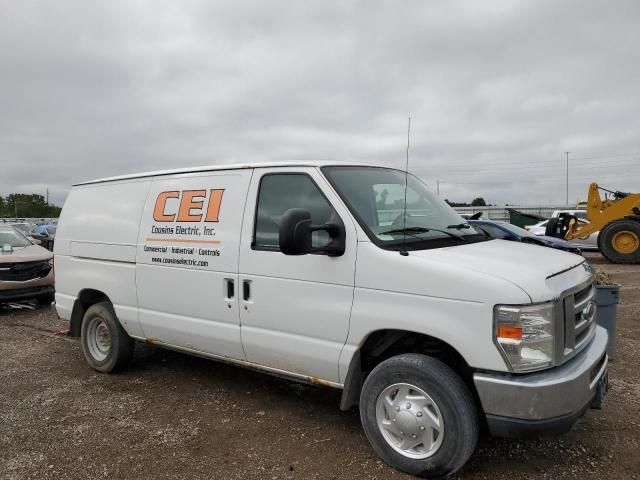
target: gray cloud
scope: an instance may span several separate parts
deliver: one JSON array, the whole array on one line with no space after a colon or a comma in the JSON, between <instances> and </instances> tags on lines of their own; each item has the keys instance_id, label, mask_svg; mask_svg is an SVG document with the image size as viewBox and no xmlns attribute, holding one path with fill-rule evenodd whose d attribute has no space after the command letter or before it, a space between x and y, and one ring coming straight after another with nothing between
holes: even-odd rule
<instances>
[{"instance_id":1,"label":"gray cloud","mask_svg":"<svg viewBox=\"0 0 640 480\"><path fill-rule=\"evenodd\" d=\"M465 201L479 195L498 203L560 202L564 200L564 150L571 150L570 198L584 197L590 180L625 191L640 189L640 101L637 93L640 68L640 4L634 1L570 1L352 2L72 1L46 2L0 0L0 194L50 190L53 201L62 202L71 184L86 179L156 169L219 163L313 158L366 161L395 166L403 166L407 115L412 115L411 169L433 187L440 179L442 196Z\"/></svg>"}]
</instances>

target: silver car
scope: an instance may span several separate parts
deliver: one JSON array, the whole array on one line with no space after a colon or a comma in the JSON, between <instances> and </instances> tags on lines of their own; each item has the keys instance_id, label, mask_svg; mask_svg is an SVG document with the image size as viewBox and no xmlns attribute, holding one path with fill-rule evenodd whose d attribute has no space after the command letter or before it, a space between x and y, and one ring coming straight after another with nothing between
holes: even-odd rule
<instances>
[{"instance_id":1,"label":"silver car","mask_svg":"<svg viewBox=\"0 0 640 480\"><path fill-rule=\"evenodd\" d=\"M54 300L54 283L53 254L44 248L35 244L17 229L11 226L0 226L0 303L16 302L26 300L36 300L42 304L51 304Z\"/></svg>"},{"instance_id":2,"label":"silver car","mask_svg":"<svg viewBox=\"0 0 640 480\"><path fill-rule=\"evenodd\" d=\"M573 244L583 250L598 250L598 231L584 238L577 238L570 241ZM545 220L534 225L524 227L524 229L534 234L534 235L543 236L546 234L546 227L549 220ZM578 219L579 224L585 224L588 222L579 218Z\"/></svg>"}]
</instances>

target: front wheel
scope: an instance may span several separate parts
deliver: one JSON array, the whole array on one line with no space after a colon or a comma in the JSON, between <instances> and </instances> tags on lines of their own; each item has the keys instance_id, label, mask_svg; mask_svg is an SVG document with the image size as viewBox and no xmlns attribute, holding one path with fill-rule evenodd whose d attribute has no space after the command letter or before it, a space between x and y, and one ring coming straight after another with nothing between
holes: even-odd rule
<instances>
[{"instance_id":1,"label":"front wheel","mask_svg":"<svg viewBox=\"0 0 640 480\"><path fill-rule=\"evenodd\" d=\"M612 222L605 226L600 233L598 237L598 246L603 256L613 263L636 264L640 263L640 222L633 220L627 220L625 219Z\"/></svg>"},{"instance_id":2,"label":"front wheel","mask_svg":"<svg viewBox=\"0 0 640 480\"><path fill-rule=\"evenodd\" d=\"M132 356L134 347L134 341L121 326L110 303L102 302L88 308L83 318L81 330L81 342L82 350L86 360L92 368L102 373L115 372L125 367L129 362Z\"/></svg>"},{"instance_id":3,"label":"front wheel","mask_svg":"<svg viewBox=\"0 0 640 480\"><path fill-rule=\"evenodd\" d=\"M404 472L428 478L442 478L455 472L465 464L475 450L479 429L478 416L472 396L465 384L453 370L435 358L419 354L403 354L389 359L378 365L368 376L361 391L360 410L362 424L368 439L376 453L387 463Z\"/></svg>"}]
</instances>

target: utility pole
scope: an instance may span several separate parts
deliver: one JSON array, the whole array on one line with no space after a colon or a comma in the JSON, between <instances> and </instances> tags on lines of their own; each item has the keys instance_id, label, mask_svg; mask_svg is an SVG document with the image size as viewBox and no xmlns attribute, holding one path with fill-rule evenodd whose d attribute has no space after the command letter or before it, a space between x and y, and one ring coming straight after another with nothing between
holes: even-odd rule
<instances>
[{"instance_id":1,"label":"utility pole","mask_svg":"<svg viewBox=\"0 0 640 480\"><path fill-rule=\"evenodd\" d=\"M441 181L437 180L437 194L439 197L440 193L440 182Z\"/></svg>"},{"instance_id":2,"label":"utility pole","mask_svg":"<svg viewBox=\"0 0 640 480\"><path fill-rule=\"evenodd\" d=\"M49 190L47 187L46 192L46 205L49 205Z\"/></svg>"},{"instance_id":3,"label":"utility pole","mask_svg":"<svg viewBox=\"0 0 640 480\"><path fill-rule=\"evenodd\" d=\"M566 156L566 201L566 205L568 205L568 201L569 195L568 195L569 175L569 154L572 152L567 151L565 152Z\"/></svg>"}]
</instances>

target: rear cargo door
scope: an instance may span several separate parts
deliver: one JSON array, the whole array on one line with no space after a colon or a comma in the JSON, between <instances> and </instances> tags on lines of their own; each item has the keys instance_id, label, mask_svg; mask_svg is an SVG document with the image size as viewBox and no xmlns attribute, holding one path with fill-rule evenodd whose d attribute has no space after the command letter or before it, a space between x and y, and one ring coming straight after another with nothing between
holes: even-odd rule
<instances>
[{"instance_id":1,"label":"rear cargo door","mask_svg":"<svg viewBox=\"0 0 640 480\"><path fill-rule=\"evenodd\" d=\"M237 359L244 359L240 338L238 291L238 253L242 218L252 170L239 169L226 171L196 173L155 177L152 182L142 218L137 248L136 278L141 327L147 339L196 351Z\"/></svg>"}]
</instances>

